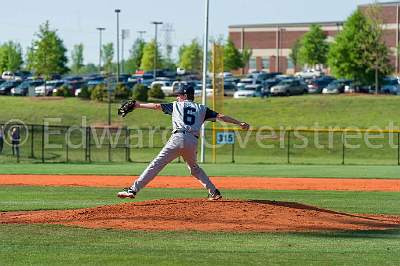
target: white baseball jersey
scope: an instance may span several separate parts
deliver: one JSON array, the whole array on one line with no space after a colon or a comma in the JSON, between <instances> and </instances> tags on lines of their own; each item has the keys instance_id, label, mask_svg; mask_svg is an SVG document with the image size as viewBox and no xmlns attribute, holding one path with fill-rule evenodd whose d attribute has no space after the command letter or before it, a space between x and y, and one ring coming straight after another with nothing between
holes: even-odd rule
<instances>
[{"instance_id":1,"label":"white baseball jersey","mask_svg":"<svg viewBox=\"0 0 400 266\"><path fill-rule=\"evenodd\" d=\"M176 101L172 103L168 104L161 104L162 111L166 114L172 115L172 125L174 131L178 130L182 130L190 133L197 137L198 137L202 125L206 120L210 120L214 121L218 114L210 109L204 105L195 103L191 101L185 100L187 101L178 102Z\"/></svg>"}]
</instances>

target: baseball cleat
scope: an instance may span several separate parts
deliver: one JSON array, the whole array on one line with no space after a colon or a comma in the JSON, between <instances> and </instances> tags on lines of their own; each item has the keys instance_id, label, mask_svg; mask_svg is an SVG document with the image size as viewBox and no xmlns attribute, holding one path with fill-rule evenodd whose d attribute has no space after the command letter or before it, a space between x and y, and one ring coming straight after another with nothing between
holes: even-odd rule
<instances>
[{"instance_id":1,"label":"baseball cleat","mask_svg":"<svg viewBox=\"0 0 400 266\"><path fill-rule=\"evenodd\" d=\"M131 199L135 198L136 194L137 193L130 188L124 188L123 191L117 193L117 196L120 198L133 198Z\"/></svg>"},{"instance_id":2,"label":"baseball cleat","mask_svg":"<svg viewBox=\"0 0 400 266\"><path fill-rule=\"evenodd\" d=\"M222 198L222 196L219 190L217 189L213 192L215 193L209 193L208 196L208 200L214 201L212 200L218 200Z\"/></svg>"}]
</instances>

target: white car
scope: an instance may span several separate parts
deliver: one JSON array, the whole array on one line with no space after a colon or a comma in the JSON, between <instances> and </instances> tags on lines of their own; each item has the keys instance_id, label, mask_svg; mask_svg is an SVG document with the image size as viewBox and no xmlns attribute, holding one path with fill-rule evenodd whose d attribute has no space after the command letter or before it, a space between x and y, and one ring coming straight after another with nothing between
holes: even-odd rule
<instances>
[{"instance_id":1,"label":"white car","mask_svg":"<svg viewBox=\"0 0 400 266\"><path fill-rule=\"evenodd\" d=\"M164 93L165 95L169 96L173 94L172 91L172 82L169 80L157 80L152 82L150 87L152 88L156 85L161 85L161 89Z\"/></svg>"},{"instance_id":2,"label":"white car","mask_svg":"<svg viewBox=\"0 0 400 266\"><path fill-rule=\"evenodd\" d=\"M296 73L295 76L297 77L301 77L306 79L309 78L317 78L322 76L325 74L322 71L313 69L309 69L301 72Z\"/></svg>"},{"instance_id":3,"label":"white car","mask_svg":"<svg viewBox=\"0 0 400 266\"><path fill-rule=\"evenodd\" d=\"M48 96L52 95L57 92L57 88L61 87L65 82L64 80L53 80L51 81L47 81L45 85L40 85L42 86L35 87L35 95L38 96Z\"/></svg>"},{"instance_id":4,"label":"white car","mask_svg":"<svg viewBox=\"0 0 400 266\"><path fill-rule=\"evenodd\" d=\"M13 72L9 71L5 71L2 73L2 77L1 78L5 80L14 80L15 78L15 76Z\"/></svg>"},{"instance_id":5,"label":"white car","mask_svg":"<svg viewBox=\"0 0 400 266\"><path fill-rule=\"evenodd\" d=\"M260 85L256 85L256 84L254 85L247 85L243 87L240 87L239 90L234 93L233 98L237 99L242 98L255 97L259 97L261 96L263 87Z\"/></svg>"},{"instance_id":6,"label":"white car","mask_svg":"<svg viewBox=\"0 0 400 266\"><path fill-rule=\"evenodd\" d=\"M206 97L210 97L213 96L213 89L209 88L206 88ZM199 97L202 96L202 90L197 88L195 90L195 97Z\"/></svg>"}]
</instances>

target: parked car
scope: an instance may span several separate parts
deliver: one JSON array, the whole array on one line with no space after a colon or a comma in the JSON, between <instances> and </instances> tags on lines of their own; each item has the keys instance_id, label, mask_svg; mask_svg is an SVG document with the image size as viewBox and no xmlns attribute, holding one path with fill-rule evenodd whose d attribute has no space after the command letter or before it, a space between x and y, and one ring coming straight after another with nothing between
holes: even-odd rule
<instances>
[{"instance_id":1,"label":"parked car","mask_svg":"<svg viewBox=\"0 0 400 266\"><path fill-rule=\"evenodd\" d=\"M266 89L270 90L271 88L272 87L276 85L283 80L276 78L271 78L273 79L269 79L265 81L265 85L264 85Z\"/></svg>"},{"instance_id":2,"label":"parked car","mask_svg":"<svg viewBox=\"0 0 400 266\"><path fill-rule=\"evenodd\" d=\"M258 85L265 86L265 82L261 80L250 78L244 78L239 81L236 86L237 86L238 89L244 88L247 85Z\"/></svg>"},{"instance_id":3,"label":"parked car","mask_svg":"<svg viewBox=\"0 0 400 266\"><path fill-rule=\"evenodd\" d=\"M398 78L385 78L383 81L383 86L381 89L381 93L388 94L393 94L395 95L400 94L400 85L397 79Z\"/></svg>"},{"instance_id":4,"label":"parked car","mask_svg":"<svg viewBox=\"0 0 400 266\"><path fill-rule=\"evenodd\" d=\"M330 83L335 79L332 77L326 76L328 77L324 77L312 80L309 84L308 87L308 93L322 93L323 88L327 87L329 83Z\"/></svg>"},{"instance_id":5,"label":"parked car","mask_svg":"<svg viewBox=\"0 0 400 266\"><path fill-rule=\"evenodd\" d=\"M296 77L309 78L317 78L322 76L325 74L322 71L313 69L308 69L301 72L297 72L295 75Z\"/></svg>"},{"instance_id":6,"label":"parked car","mask_svg":"<svg viewBox=\"0 0 400 266\"><path fill-rule=\"evenodd\" d=\"M2 74L1 78L4 80L11 80L15 79L15 74L13 72L9 71L4 71Z\"/></svg>"},{"instance_id":7,"label":"parked car","mask_svg":"<svg viewBox=\"0 0 400 266\"><path fill-rule=\"evenodd\" d=\"M45 81L41 80L26 80L16 87L11 89L11 95L16 96L27 96L29 93L29 89L32 88L43 85Z\"/></svg>"},{"instance_id":8,"label":"parked car","mask_svg":"<svg viewBox=\"0 0 400 266\"><path fill-rule=\"evenodd\" d=\"M239 90L235 92L233 96L235 99L253 97L261 97L262 95L263 89L264 89L262 85L256 84L252 84L250 85L246 85L243 87L239 88Z\"/></svg>"},{"instance_id":9,"label":"parked car","mask_svg":"<svg viewBox=\"0 0 400 266\"><path fill-rule=\"evenodd\" d=\"M286 79L271 88L270 93L272 95L284 95L286 96L303 94L307 92L307 87L305 83L300 80L296 79Z\"/></svg>"},{"instance_id":10,"label":"parked car","mask_svg":"<svg viewBox=\"0 0 400 266\"><path fill-rule=\"evenodd\" d=\"M322 93L325 94L335 94L344 93L345 91L346 86L350 86L351 82L351 80L341 79L337 80L335 80L330 83L329 83L327 87L323 89Z\"/></svg>"},{"instance_id":11,"label":"parked car","mask_svg":"<svg viewBox=\"0 0 400 266\"><path fill-rule=\"evenodd\" d=\"M234 82L228 81L224 81L224 96L233 96L234 94L237 90L236 84Z\"/></svg>"},{"instance_id":12,"label":"parked car","mask_svg":"<svg viewBox=\"0 0 400 266\"><path fill-rule=\"evenodd\" d=\"M165 95L169 96L173 94L172 85L172 81L170 80L157 80L152 82L150 87L152 88L157 85L159 85L161 86L161 90L163 91Z\"/></svg>"},{"instance_id":13,"label":"parked car","mask_svg":"<svg viewBox=\"0 0 400 266\"><path fill-rule=\"evenodd\" d=\"M32 76L32 73L28 71L24 71L23 70L15 72L15 79L18 79L23 80L23 81Z\"/></svg>"},{"instance_id":14,"label":"parked car","mask_svg":"<svg viewBox=\"0 0 400 266\"><path fill-rule=\"evenodd\" d=\"M346 86L345 89L345 93L373 93L375 92L375 88L373 86L369 85L361 84L360 82L356 82L352 81L349 86Z\"/></svg>"},{"instance_id":15,"label":"parked car","mask_svg":"<svg viewBox=\"0 0 400 266\"><path fill-rule=\"evenodd\" d=\"M0 78L0 85L5 82L7 81L5 80Z\"/></svg>"},{"instance_id":16,"label":"parked car","mask_svg":"<svg viewBox=\"0 0 400 266\"><path fill-rule=\"evenodd\" d=\"M66 81L62 80L52 80L50 81L46 81L46 83L42 85L35 87L35 96L50 96L57 92L57 89L64 85Z\"/></svg>"},{"instance_id":17,"label":"parked car","mask_svg":"<svg viewBox=\"0 0 400 266\"><path fill-rule=\"evenodd\" d=\"M0 85L0 94L3 95L10 95L11 93L11 89L15 88L16 87L22 83L22 81L20 80L8 80Z\"/></svg>"}]
</instances>

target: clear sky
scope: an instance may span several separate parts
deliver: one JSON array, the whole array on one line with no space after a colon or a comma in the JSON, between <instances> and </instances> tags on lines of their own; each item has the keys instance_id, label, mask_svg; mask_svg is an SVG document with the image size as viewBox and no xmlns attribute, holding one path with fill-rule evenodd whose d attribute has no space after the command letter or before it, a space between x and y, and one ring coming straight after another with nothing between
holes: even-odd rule
<instances>
[{"instance_id":1,"label":"clear sky","mask_svg":"<svg viewBox=\"0 0 400 266\"><path fill-rule=\"evenodd\" d=\"M138 36L137 31L146 31L144 38L148 40L154 38L154 25L150 24L151 21L162 21L171 25L172 30L170 34L172 44L175 49L184 43L188 43L195 38L202 40L204 24L204 10L205 0L78 0L61 1L57 0L20 0L16 1L0 0L1 11L0 16L0 43L10 40L20 42L24 50L31 42L40 25L48 19L52 28L57 30L68 50L68 58L74 44L83 43L84 49L85 62L97 63L99 38L97 27L105 27L106 30L103 35L103 42L116 42L116 15L114 11L117 8L122 10L120 14L120 29L130 29L130 35L125 42L125 59L133 42ZM210 37L227 36L229 25L244 24L273 23L330 21L343 20L354 11L359 4L370 3L374 0L221 0L210 0L210 14L209 23ZM162 45L165 41L165 32L161 25L158 38Z\"/></svg>"}]
</instances>

